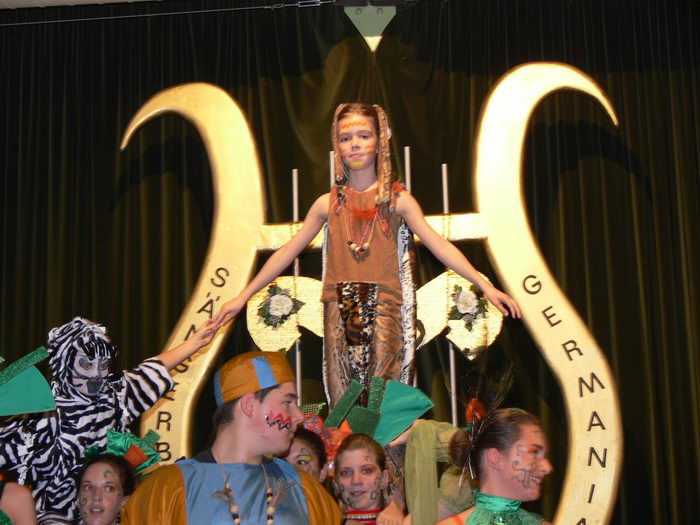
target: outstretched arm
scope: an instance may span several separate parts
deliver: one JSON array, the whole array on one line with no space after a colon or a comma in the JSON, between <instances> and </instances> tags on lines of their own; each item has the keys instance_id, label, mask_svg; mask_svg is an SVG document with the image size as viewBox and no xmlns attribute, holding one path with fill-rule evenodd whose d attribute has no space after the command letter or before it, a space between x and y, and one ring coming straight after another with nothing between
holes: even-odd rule
<instances>
[{"instance_id":1,"label":"outstretched arm","mask_svg":"<svg viewBox=\"0 0 700 525\"><path fill-rule=\"evenodd\" d=\"M508 295L497 289L483 278L464 255L451 243L436 233L426 221L420 206L413 196L406 192L401 192L397 202L397 212L406 222L408 226L421 240L426 247L447 267L452 269L461 276L478 286L490 302L496 306L505 316L511 315L516 318L520 318L521 314L518 306Z\"/></svg>"},{"instance_id":2,"label":"outstretched arm","mask_svg":"<svg viewBox=\"0 0 700 525\"><path fill-rule=\"evenodd\" d=\"M172 370L175 367L191 356L197 351L207 345L211 340L216 331L215 321L211 319L204 322L194 334L188 339L176 347L160 354L156 358L160 360L168 371Z\"/></svg>"},{"instance_id":3,"label":"outstretched arm","mask_svg":"<svg viewBox=\"0 0 700 525\"><path fill-rule=\"evenodd\" d=\"M325 194L317 199L310 209L299 232L287 243L272 254L257 274L239 295L224 304L214 320L216 330L232 320L243 308L252 295L269 283L285 270L318 233L327 219L327 214L329 206L329 194Z\"/></svg>"}]
</instances>

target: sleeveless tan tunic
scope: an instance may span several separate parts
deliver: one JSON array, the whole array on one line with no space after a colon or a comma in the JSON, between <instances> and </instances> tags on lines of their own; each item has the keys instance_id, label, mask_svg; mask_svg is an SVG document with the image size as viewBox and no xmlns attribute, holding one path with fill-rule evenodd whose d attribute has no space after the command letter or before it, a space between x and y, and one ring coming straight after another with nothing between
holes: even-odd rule
<instances>
[{"instance_id":1,"label":"sleeveless tan tunic","mask_svg":"<svg viewBox=\"0 0 700 525\"><path fill-rule=\"evenodd\" d=\"M367 386L372 376L400 380L404 357L404 343L401 307L403 300L397 253L397 233L404 220L393 211L387 219L388 236L382 230L379 218L374 219L371 212L375 208L377 189L372 189L361 192L346 188L345 203L339 205L337 188L331 194L326 243L326 256L322 298L324 305L324 376L329 403L332 407L343 394L352 378ZM372 229L367 235L369 247L356 258L349 246L354 239L359 246L367 227ZM403 185L395 184L392 193L392 210ZM354 227L354 237L349 233Z\"/></svg>"},{"instance_id":2,"label":"sleeveless tan tunic","mask_svg":"<svg viewBox=\"0 0 700 525\"><path fill-rule=\"evenodd\" d=\"M331 207L328 216L327 256L323 287L322 302L337 300L336 283L343 282L368 282L377 284L381 296L402 303L397 256L397 242L396 233L402 220L396 213L391 213L387 221L389 225L389 236L385 235L381 228L379 219L370 219L359 217L349 218L351 212L348 205L342 205L336 212L337 202L337 191L335 187L331 193ZM346 188L346 201L352 204L354 208L369 212L374 209L377 194L376 188L360 192ZM354 226L354 238L359 242L367 228L371 225L372 231L367 237L369 242L369 249L356 258L350 248L350 226Z\"/></svg>"}]
</instances>

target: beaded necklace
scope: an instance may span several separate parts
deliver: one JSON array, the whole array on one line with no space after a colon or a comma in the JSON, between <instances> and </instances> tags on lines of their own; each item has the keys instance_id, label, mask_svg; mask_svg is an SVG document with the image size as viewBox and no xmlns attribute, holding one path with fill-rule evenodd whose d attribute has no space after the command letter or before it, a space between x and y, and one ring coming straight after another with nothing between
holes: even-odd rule
<instances>
[{"instance_id":1,"label":"beaded necklace","mask_svg":"<svg viewBox=\"0 0 700 525\"><path fill-rule=\"evenodd\" d=\"M343 513L343 522L350 520L358 522L364 525L374 525L378 516L382 509L368 509L366 510L345 510Z\"/></svg>"},{"instance_id":2,"label":"beaded necklace","mask_svg":"<svg viewBox=\"0 0 700 525\"><path fill-rule=\"evenodd\" d=\"M353 195L354 191L350 191L346 191L344 196L338 198L336 208L345 207L347 215L345 224L348 240L348 245L350 250L353 254L358 259L369 249L372 235L374 231L374 224L378 221L383 234L388 235L389 231L389 226L386 220L379 211L379 206L375 204L371 209L365 210L354 206L354 199ZM357 230L355 220L356 218L360 219L364 219L368 221L364 229L358 239L356 234Z\"/></svg>"},{"instance_id":3,"label":"beaded necklace","mask_svg":"<svg viewBox=\"0 0 700 525\"><path fill-rule=\"evenodd\" d=\"M214 458L220 469L221 474L224 479L224 489L215 492L212 496L225 502L229 505L229 509L234 525L240 525L241 521L239 513L240 509L235 500L229 479L230 473L225 473L222 464ZM273 490L270 486L268 477L265 466L262 462L261 467L265 478L266 490L267 518L267 525L274 525L274 519L275 507L273 503Z\"/></svg>"}]
</instances>

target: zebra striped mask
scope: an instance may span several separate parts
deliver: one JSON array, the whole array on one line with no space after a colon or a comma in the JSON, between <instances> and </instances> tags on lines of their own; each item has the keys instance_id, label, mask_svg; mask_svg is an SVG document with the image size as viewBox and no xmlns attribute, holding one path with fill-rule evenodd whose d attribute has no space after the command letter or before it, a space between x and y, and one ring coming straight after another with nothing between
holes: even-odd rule
<instances>
[{"instance_id":1,"label":"zebra striped mask","mask_svg":"<svg viewBox=\"0 0 700 525\"><path fill-rule=\"evenodd\" d=\"M72 321L50 331L48 341L49 365L53 378L52 383L66 394L71 390L76 390L85 396L91 397L97 395L108 377L110 360L116 357L117 351L108 338L104 327L98 324L76 316Z\"/></svg>"}]
</instances>

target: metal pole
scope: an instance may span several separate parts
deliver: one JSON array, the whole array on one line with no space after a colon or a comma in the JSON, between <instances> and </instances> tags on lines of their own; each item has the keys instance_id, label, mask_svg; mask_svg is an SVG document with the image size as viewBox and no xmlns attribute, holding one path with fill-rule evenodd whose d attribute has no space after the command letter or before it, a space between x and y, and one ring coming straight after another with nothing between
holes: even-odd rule
<instances>
[{"instance_id":1,"label":"metal pole","mask_svg":"<svg viewBox=\"0 0 700 525\"><path fill-rule=\"evenodd\" d=\"M406 187L408 193L412 193L411 189L412 187L411 158L410 157L410 146L404 146L404 171L405 175Z\"/></svg>"},{"instance_id":2,"label":"metal pole","mask_svg":"<svg viewBox=\"0 0 700 525\"><path fill-rule=\"evenodd\" d=\"M451 419L453 425L457 426L458 422L457 417L457 394L455 350L452 343L448 341L450 384ZM447 164L444 163L441 165L442 187L443 213L445 216L449 215L448 175L448 171Z\"/></svg>"},{"instance_id":3,"label":"metal pole","mask_svg":"<svg viewBox=\"0 0 700 525\"><path fill-rule=\"evenodd\" d=\"M295 361L296 383L298 399L297 400L300 407L302 403L302 353L299 338L295 342ZM298 169L292 169L293 203L293 223L297 223L299 220L299 205L298 182ZM294 261L294 265L293 269L294 273L295 283L300 273L300 266L299 257L297 256Z\"/></svg>"}]
</instances>

